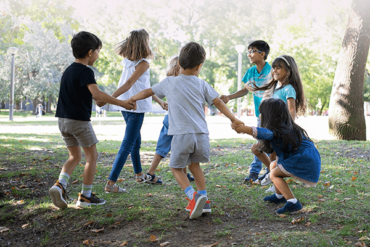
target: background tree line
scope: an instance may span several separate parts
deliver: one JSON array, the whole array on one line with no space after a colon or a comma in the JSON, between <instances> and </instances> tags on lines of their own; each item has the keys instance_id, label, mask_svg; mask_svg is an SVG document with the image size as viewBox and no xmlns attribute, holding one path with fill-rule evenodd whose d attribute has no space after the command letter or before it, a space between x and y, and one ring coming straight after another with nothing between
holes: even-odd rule
<instances>
[{"instance_id":1,"label":"background tree line","mask_svg":"<svg viewBox=\"0 0 370 247\"><path fill-rule=\"evenodd\" d=\"M237 55L234 46L238 44L246 45L256 39L266 40L270 45L271 51L267 61L271 62L277 56L284 54L293 56L297 62L303 82L308 105L311 110L317 109L320 113L328 109L330 96L338 57L349 14L350 1L327 0L319 1L319 5L303 0L278 2L270 0L258 1L247 0L241 1L237 0L169 1L127 0L121 4L114 1L95 0L83 9L88 15L82 17L80 8L71 2L59 0L0 0L0 102L9 101L10 56L6 54L7 47L16 46L20 48L16 61L16 83L15 95L16 103L27 98L34 100L34 105L40 101L47 102L47 111L51 110L50 105L57 100L60 78L65 68L74 60L69 43L73 33L82 30L93 32L103 40L103 48L94 69L96 73L98 83L102 89L109 93L115 91L122 69L120 62L122 58L116 55L113 50L114 45L124 39L132 29L144 28L150 33L151 45L156 57L151 64L151 84L156 84L164 77L167 64L170 57L177 54L182 44L191 40L201 43L207 51L207 58L200 77L208 82L220 93L236 92L237 86ZM370 102L370 63L368 58L364 87L364 100ZM243 74L251 66L245 52L243 58ZM242 99L251 102L251 95Z\"/></svg>"}]
</instances>

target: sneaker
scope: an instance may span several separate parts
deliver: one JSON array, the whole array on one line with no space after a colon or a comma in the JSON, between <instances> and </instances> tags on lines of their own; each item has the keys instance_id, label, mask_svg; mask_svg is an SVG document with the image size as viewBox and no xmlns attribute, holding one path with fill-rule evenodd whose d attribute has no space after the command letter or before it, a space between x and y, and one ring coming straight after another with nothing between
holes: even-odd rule
<instances>
[{"instance_id":1,"label":"sneaker","mask_svg":"<svg viewBox=\"0 0 370 247\"><path fill-rule=\"evenodd\" d=\"M210 202L211 201L207 200L203 208L202 214L203 213L211 213L211 209ZM188 198L186 198L189 202L185 209L186 211L190 212L191 210L190 204L191 200Z\"/></svg>"},{"instance_id":2,"label":"sneaker","mask_svg":"<svg viewBox=\"0 0 370 247\"><path fill-rule=\"evenodd\" d=\"M287 202L284 206L284 207L277 210L277 214L283 214L287 212L293 212L301 210L303 208L300 202L298 200L297 203L293 204L292 202Z\"/></svg>"},{"instance_id":3,"label":"sneaker","mask_svg":"<svg viewBox=\"0 0 370 247\"><path fill-rule=\"evenodd\" d=\"M273 184L270 188L265 191L265 193L275 193L276 192L275 187Z\"/></svg>"},{"instance_id":4,"label":"sneaker","mask_svg":"<svg viewBox=\"0 0 370 247\"><path fill-rule=\"evenodd\" d=\"M76 206L83 207L85 207L93 205L102 205L106 203L106 201L102 199L99 199L93 192L89 198L86 197L80 193L79 192L79 196L77 201Z\"/></svg>"},{"instance_id":5,"label":"sneaker","mask_svg":"<svg viewBox=\"0 0 370 247\"><path fill-rule=\"evenodd\" d=\"M287 201L284 197L280 199L277 198L275 194L275 193L269 196L266 196L264 199L264 201L273 203L278 204L287 202Z\"/></svg>"},{"instance_id":6,"label":"sneaker","mask_svg":"<svg viewBox=\"0 0 370 247\"><path fill-rule=\"evenodd\" d=\"M245 178L245 183L252 182L253 182L258 179L258 174L256 173L250 173L248 177Z\"/></svg>"},{"instance_id":7,"label":"sneaker","mask_svg":"<svg viewBox=\"0 0 370 247\"><path fill-rule=\"evenodd\" d=\"M269 173L268 169L261 177L258 177L258 180L261 181L269 174Z\"/></svg>"},{"instance_id":8,"label":"sneaker","mask_svg":"<svg viewBox=\"0 0 370 247\"><path fill-rule=\"evenodd\" d=\"M59 183L59 180L57 180L57 181L49 190L49 194L51 198L54 205L59 208L63 209L68 207L66 191L62 184Z\"/></svg>"},{"instance_id":9,"label":"sneaker","mask_svg":"<svg viewBox=\"0 0 370 247\"><path fill-rule=\"evenodd\" d=\"M191 176L190 173L187 173L187 177L189 181L194 181L194 177Z\"/></svg>"},{"instance_id":10,"label":"sneaker","mask_svg":"<svg viewBox=\"0 0 370 247\"><path fill-rule=\"evenodd\" d=\"M203 208L207 200L207 197L196 192L194 192L193 197L193 199L188 203L190 204L189 206L190 212L189 217L190 219L194 219L202 215L203 211Z\"/></svg>"},{"instance_id":11,"label":"sneaker","mask_svg":"<svg viewBox=\"0 0 370 247\"><path fill-rule=\"evenodd\" d=\"M264 186L269 184L273 182L271 180L270 178L270 174L267 174L264 178L263 180L262 178L261 185L263 185Z\"/></svg>"}]
</instances>

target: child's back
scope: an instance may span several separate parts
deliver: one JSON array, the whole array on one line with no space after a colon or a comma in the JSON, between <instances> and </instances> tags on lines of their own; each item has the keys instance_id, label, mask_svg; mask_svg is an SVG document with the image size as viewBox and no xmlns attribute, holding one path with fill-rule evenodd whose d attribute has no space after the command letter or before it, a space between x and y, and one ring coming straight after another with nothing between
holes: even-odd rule
<instances>
[{"instance_id":1,"label":"child's back","mask_svg":"<svg viewBox=\"0 0 370 247\"><path fill-rule=\"evenodd\" d=\"M176 135L194 133L203 133L208 134L207 124L205 120L204 105L204 101L211 105L213 100L218 97L218 93L206 82L193 75L184 75L182 74L176 77L168 77L161 82L161 85L158 84L153 87L158 97L166 97L169 105L169 128L168 135Z\"/></svg>"}]
</instances>

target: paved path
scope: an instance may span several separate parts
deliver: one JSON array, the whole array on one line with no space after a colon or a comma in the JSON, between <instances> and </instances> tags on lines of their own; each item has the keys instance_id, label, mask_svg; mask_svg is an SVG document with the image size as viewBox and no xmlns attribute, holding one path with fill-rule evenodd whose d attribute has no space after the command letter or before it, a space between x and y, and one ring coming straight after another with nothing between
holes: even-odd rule
<instances>
[{"instance_id":1,"label":"paved path","mask_svg":"<svg viewBox=\"0 0 370 247\"><path fill-rule=\"evenodd\" d=\"M46 134L59 133L57 125L57 119L53 117L43 117L41 120L33 117L28 117L26 118L15 118L15 123L26 121L34 121L35 125L14 126L4 125L0 125L0 133L25 133ZM124 134L125 126L123 119L119 117L101 118L97 118L93 117L92 119L95 131L99 138L100 139L122 140ZM328 121L328 117L322 116L310 116L308 117L300 117L297 121L298 124L306 130L311 138L322 140L336 139L329 134ZM231 129L230 122L227 118L220 116L208 116L206 118L208 125L211 139L236 138L251 138L250 136L238 134ZM142 140L157 140L160 130L162 127L163 116L151 116L145 118L141 133L142 133ZM241 119L247 125L255 126L256 122L256 117L242 117ZM37 126L39 121L54 121L56 125ZM109 125L110 121L122 121L122 125ZM367 140L370 140L370 131L368 127L367 132ZM367 126L370 126L370 117L366 117ZM4 121L9 121L6 119L0 119L0 124Z\"/></svg>"}]
</instances>

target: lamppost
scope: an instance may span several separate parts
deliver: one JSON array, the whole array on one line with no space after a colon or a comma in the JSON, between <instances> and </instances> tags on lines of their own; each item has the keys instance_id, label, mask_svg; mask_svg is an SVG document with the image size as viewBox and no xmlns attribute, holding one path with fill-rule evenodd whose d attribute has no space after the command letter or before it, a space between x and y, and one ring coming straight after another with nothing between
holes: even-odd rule
<instances>
[{"instance_id":1,"label":"lamppost","mask_svg":"<svg viewBox=\"0 0 370 247\"><path fill-rule=\"evenodd\" d=\"M238 53L238 91L242 90L241 89L241 85L242 63L242 54L245 48L245 46L243 45L236 45L235 48ZM237 101L237 114L238 118L240 118L241 112L241 98L238 98Z\"/></svg>"},{"instance_id":2,"label":"lamppost","mask_svg":"<svg viewBox=\"0 0 370 247\"><path fill-rule=\"evenodd\" d=\"M9 120L12 121L13 121L13 117L14 101L14 76L15 69L14 58L18 51L18 48L14 47L10 47L7 51L8 55L12 55L11 70L11 80L10 95L9 112Z\"/></svg>"}]
</instances>

